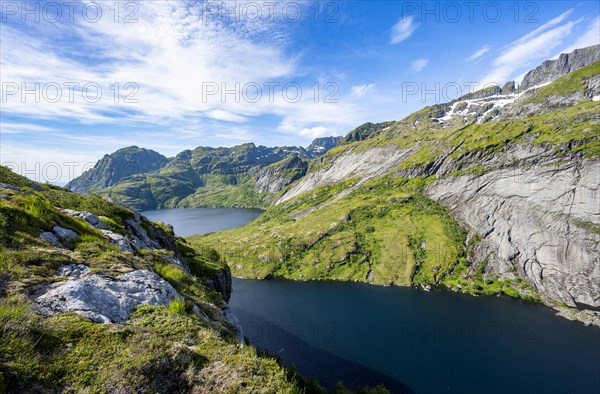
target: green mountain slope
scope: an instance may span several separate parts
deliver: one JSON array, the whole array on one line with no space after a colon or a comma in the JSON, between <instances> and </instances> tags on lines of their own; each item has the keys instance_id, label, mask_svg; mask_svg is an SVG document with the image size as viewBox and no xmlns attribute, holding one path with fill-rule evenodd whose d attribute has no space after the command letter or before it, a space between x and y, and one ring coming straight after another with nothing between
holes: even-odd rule
<instances>
[{"instance_id":1,"label":"green mountain slope","mask_svg":"<svg viewBox=\"0 0 600 394\"><path fill-rule=\"evenodd\" d=\"M597 209L598 172L600 168L600 106L599 97L600 62L595 62L560 78L544 87L510 93L510 104L500 88L486 93L423 109L400 121L368 126L352 131L344 142L311 164L306 175L279 192L275 205L253 222L239 229L188 238L193 245L219 244L234 275L253 278L280 277L296 279L339 279L384 284L439 286L472 293L502 294L540 300L557 307L567 305L585 310L563 309L564 314L597 324L600 320L594 309L599 300L597 287L600 237ZM543 276L536 267L547 270Z\"/></svg>"},{"instance_id":2,"label":"green mountain slope","mask_svg":"<svg viewBox=\"0 0 600 394\"><path fill-rule=\"evenodd\" d=\"M66 185L67 189L77 192L92 192L104 189L113 186L123 179L136 174L154 171L159 169L168 163L168 159L156 152L147 149L130 146L132 147L123 148L109 155L105 155L93 168L88 170L83 174Z\"/></svg>"},{"instance_id":3,"label":"green mountain slope","mask_svg":"<svg viewBox=\"0 0 600 394\"><path fill-rule=\"evenodd\" d=\"M137 148L125 148L105 157L91 170L69 183L66 187L78 192L98 191L102 194L138 210L160 208L222 206L245 207L264 207L269 204L267 193L262 191L256 186L257 176L262 169L272 164L294 157L306 160L320 156L339 143L341 137L318 138L306 149L299 147L282 147L270 148L249 143L228 148L199 147L193 150L187 150L168 160L161 156L161 160L150 158L143 165L136 162L143 159ZM117 170L128 166L137 170L126 173ZM122 176L115 176L116 171Z\"/></svg>"}]
</instances>

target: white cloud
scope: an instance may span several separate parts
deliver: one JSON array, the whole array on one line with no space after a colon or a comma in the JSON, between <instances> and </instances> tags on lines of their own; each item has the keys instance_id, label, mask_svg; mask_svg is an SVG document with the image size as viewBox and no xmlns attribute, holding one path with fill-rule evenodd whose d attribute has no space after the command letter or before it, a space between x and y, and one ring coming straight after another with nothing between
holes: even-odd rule
<instances>
[{"instance_id":1,"label":"white cloud","mask_svg":"<svg viewBox=\"0 0 600 394\"><path fill-rule=\"evenodd\" d=\"M309 128L305 128L301 130L299 134L305 137L316 138L325 136L329 136L329 132L327 128L322 126L316 126L318 127Z\"/></svg>"},{"instance_id":2,"label":"white cloud","mask_svg":"<svg viewBox=\"0 0 600 394\"><path fill-rule=\"evenodd\" d=\"M413 60L410 65L412 73L418 73L424 69L428 64L430 60L423 58Z\"/></svg>"},{"instance_id":3,"label":"white cloud","mask_svg":"<svg viewBox=\"0 0 600 394\"><path fill-rule=\"evenodd\" d=\"M402 17L392 28L390 39L391 44L395 45L405 40L411 36L417 28L418 28L419 24L414 23L414 16L411 16L406 17Z\"/></svg>"},{"instance_id":4,"label":"white cloud","mask_svg":"<svg viewBox=\"0 0 600 394\"><path fill-rule=\"evenodd\" d=\"M0 122L0 134L13 134L36 133L49 133L58 131L58 129L50 127L35 124L25 123L4 122Z\"/></svg>"},{"instance_id":5,"label":"white cloud","mask_svg":"<svg viewBox=\"0 0 600 394\"><path fill-rule=\"evenodd\" d=\"M372 92L375 90L375 84L365 84L361 85L357 85L351 88L352 92L355 96L362 97L366 95L367 93Z\"/></svg>"},{"instance_id":6,"label":"white cloud","mask_svg":"<svg viewBox=\"0 0 600 394\"><path fill-rule=\"evenodd\" d=\"M75 89L75 102L64 99L52 104L44 100L22 102L18 93L2 105L3 114L19 117L32 124L42 121L75 124L105 125L110 129L114 125L123 130L115 141L102 141L94 138L94 131L82 133L77 144L85 144L85 139L100 144L104 152L132 143L151 148L168 149L170 154L194 145L198 141L211 139L212 144L247 141L252 139L263 138L263 143L290 136L308 137L324 131L314 126L325 127L330 134L344 133L371 116L371 110L364 104L359 105L360 97L374 91L374 84L361 85L348 91L341 89L335 95L336 103L323 103L324 98L333 90L321 88L319 100L316 104L311 87L317 78L310 80L301 64L301 57L288 49L289 23L224 23L219 19L204 21L196 3L184 1L156 2L139 2L138 23L114 23L111 17L103 18L97 23L76 22L65 26L58 24L29 26L4 24L1 30L0 63L3 81L32 84L74 81L84 84L90 82L101 84L104 95L94 104L82 99L81 87ZM271 101L265 82L276 82L282 86L289 82L299 82L302 87L302 98L297 102L286 102L279 87ZM278 119L279 123L265 138L252 127L252 119L263 115ZM238 92L252 82L262 87L262 98L258 103L247 99ZM130 93L123 85L127 82L135 82L139 89L134 98L140 102L123 104L122 99ZM78 149L67 143L74 139L65 134L59 140L67 142L58 148L65 152ZM114 91L110 89L116 81L120 83L120 103L114 103ZM161 134L151 136L144 128L162 129ZM242 133L230 133L231 125L226 123L235 123L235 130L245 127ZM223 88L239 91L222 98ZM219 89L215 94L204 94L208 86ZM25 132L24 128L11 127L12 132ZM63 86L63 98L68 98L69 90ZM107 9L105 15L112 16L112 11ZM252 88L245 92L252 96Z\"/></svg>"},{"instance_id":7,"label":"white cloud","mask_svg":"<svg viewBox=\"0 0 600 394\"><path fill-rule=\"evenodd\" d=\"M477 60L483 56L485 54L490 51L490 47L487 45L485 45L479 49L474 53L465 59L465 61L469 62L473 62Z\"/></svg>"},{"instance_id":8,"label":"white cloud","mask_svg":"<svg viewBox=\"0 0 600 394\"><path fill-rule=\"evenodd\" d=\"M212 110L207 111L207 115L211 118L216 120L220 120L230 122L242 123L249 119L245 117L225 110L219 109Z\"/></svg>"},{"instance_id":9,"label":"white cloud","mask_svg":"<svg viewBox=\"0 0 600 394\"><path fill-rule=\"evenodd\" d=\"M557 58L562 53L569 53L576 49L578 49L600 44L600 17L597 17L590 25L583 35L579 36L576 41L566 48L562 50L553 57L553 59Z\"/></svg>"},{"instance_id":10,"label":"white cloud","mask_svg":"<svg viewBox=\"0 0 600 394\"><path fill-rule=\"evenodd\" d=\"M553 50L562 43L564 39L570 35L573 28L577 22L567 22L559 25L562 21L570 15L572 11L569 10L508 45L503 48L497 57L493 60L491 70L484 76L480 82L481 85L488 86L492 84L496 84L500 85L512 78L514 79L517 74L522 74L529 67L533 67L543 60L547 60L550 56Z\"/></svg>"}]
</instances>

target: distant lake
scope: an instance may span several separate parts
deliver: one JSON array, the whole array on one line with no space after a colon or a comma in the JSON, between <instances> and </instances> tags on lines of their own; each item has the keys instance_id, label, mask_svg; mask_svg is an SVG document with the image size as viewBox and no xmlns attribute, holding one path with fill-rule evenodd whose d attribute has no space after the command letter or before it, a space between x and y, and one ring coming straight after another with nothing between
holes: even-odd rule
<instances>
[{"instance_id":1,"label":"distant lake","mask_svg":"<svg viewBox=\"0 0 600 394\"><path fill-rule=\"evenodd\" d=\"M295 364L302 375L317 377L322 385L329 388L338 380L357 386L384 384L395 393L541 393L600 393L600 328L590 327L555 316L553 311L545 306L507 298L477 297L445 291L425 291L404 287L382 287L355 283L333 282L298 282L282 280L234 280L230 307L239 320L246 336L253 345L280 357L286 365ZM224 230L242 225L258 216L261 211L230 208L201 208L197 209L169 209L143 212L148 218L172 224L177 234L182 236Z\"/></svg>"},{"instance_id":2,"label":"distant lake","mask_svg":"<svg viewBox=\"0 0 600 394\"><path fill-rule=\"evenodd\" d=\"M226 230L241 226L261 215L262 211L257 209L227 208L186 208L184 209L168 209L152 210L140 212L145 216L152 221L159 221L173 225L175 233L180 236L188 236Z\"/></svg>"}]
</instances>

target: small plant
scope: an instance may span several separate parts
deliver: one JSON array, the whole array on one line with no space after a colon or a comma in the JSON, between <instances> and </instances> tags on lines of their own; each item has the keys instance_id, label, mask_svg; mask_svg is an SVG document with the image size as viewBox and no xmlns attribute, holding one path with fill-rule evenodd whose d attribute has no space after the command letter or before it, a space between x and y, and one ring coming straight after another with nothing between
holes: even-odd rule
<instances>
[{"instance_id":1,"label":"small plant","mask_svg":"<svg viewBox=\"0 0 600 394\"><path fill-rule=\"evenodd\" d=\"M185 300L175 298L169 303L168 307L168 311L169 315L185 314L186 306Z\"/></svg>"}]
</instances>

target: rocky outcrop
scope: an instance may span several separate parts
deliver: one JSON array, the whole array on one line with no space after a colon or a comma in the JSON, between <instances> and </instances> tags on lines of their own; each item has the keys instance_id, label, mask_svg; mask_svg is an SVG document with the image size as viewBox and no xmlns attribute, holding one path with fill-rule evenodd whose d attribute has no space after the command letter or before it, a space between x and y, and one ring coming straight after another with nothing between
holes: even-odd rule
<instances>
[{"instance_id":1,"label":"rocky outcrop","mask_svg":"<svg viewBox=\"0 0 600 394\"><path fill-rule=\"evenodd\" d=\"M600 307L600 258L598 251L600 235L594 230L600 227L600 161L573 158L569 161L542 161L543 152L523 146L511 151L510 156L521 161L519 167L505 168L479 175L464 175L456 177L447 177L429 186L424 194L444 205L470 230L483 237L476 251L475 260L486 265L486 273L510 279L517 275L523 277L539 292L554 300L558 300L569 306L585 306ZM485 162L486 166L501 165L511 160L505 155L498 155ZM530 167L523 163L529 161Z\"/></svg>"},{"instance_id":2,"label":"rocky outcrop","mask_svg":"<svg viewBox=\"0 0 600 394\"><path fill-rule=\"evenodd\" d=\"M316 138L305 150L313 157L318 157L322 155L337 146L343 138L339 136L333 137L335 136L326 137Z\"/></svg>"},{"instance_id":3,"label":"rocky outcrop","mask_svg":"<svg viewBox=\"0 0 600 394\"><path fill-rule=\"evenodd\" d=\"M278 204L317 188L344 181L355 178L359 178L361 183L386 173L404 159L414 153L415 148L402 151L398 150L395 146L387 146L374 148L364 151L355 153L351 150L333 159L333 161L316 170L311 172L290 187L288 191L282 195L280 199L276 202Z\"/></svg>"},{"instance_id":4,"label":"rocky outcrop","mask_svg":"<svg viewBox=\"0 0 600 394\"><path fill-rule=\"evenodd\" d=\"M96 274L90 275L88 266L83 265L62 266L59 270L58 275L67 277L67 280L37 288L32 295L35 305L35 309L40 313L46 315L53 315L59 313L73 312L86 317L97 323L121 323L127 320L129 315L139 304L158 305L165 305L175 298L181 298L174 288L167 282L151 271L143 270L136 270L118 276L114 279L106 278Z\"/></svg>"},{"instance_id":5,"label":"rocky outcrop","mask_svg":"<svg viewBox=\"0 0 600 394\"><path fill-rule=\"evenodd\" d=\"M70 216L78 218L85 221L94 228L102 230L107 228L106 224L97 216L89 212L85 211L78 211L67 209L62 209L61 211L66 214Z\"/></svg>"},{"instance_id":6,"label":"rocky outcrop","mask_svg":"<svg viewBox=\"0 0 600 394\"><path fill-rule=\"evenodd\" d=\"M596 45L589 47L575 50L568 54L561 54L558 59L545 61L544 63L526 74L519 88L521 91L544 83L552 81L564 75L581 68L594 63L600 60L600 45Z\"/></svg>"},{"instance_id":7,"label":"rocky outcrop","mask_svg":"<svg viewBox=\"0 0 600 394\"><path fill-rule=\"evenodd\" d=\"M308 162L298 157L294 156L271 165L261 170L255 177L255 185L254 190L258 193L277 193L295 180L299 179L305 175L308 168Z\"/></svg>"},{"instance_id":8,"label":"rocky outcrop","mask_svg":"<svg viewBox=\"0 0 600 394\"><path fill-rule=\"evenodd\" d=\"M213 275L208 278L209 287L221 294L222 299L227 303L229 302L231 296L232 290L232 277L230 269L227 265L224 269L219 271Z\"/></svg>"}]
</instances>

